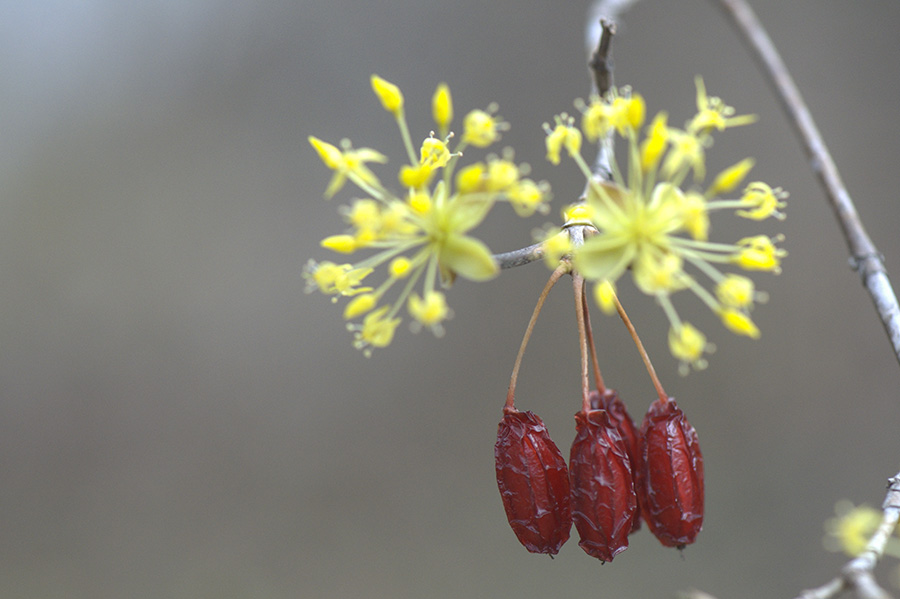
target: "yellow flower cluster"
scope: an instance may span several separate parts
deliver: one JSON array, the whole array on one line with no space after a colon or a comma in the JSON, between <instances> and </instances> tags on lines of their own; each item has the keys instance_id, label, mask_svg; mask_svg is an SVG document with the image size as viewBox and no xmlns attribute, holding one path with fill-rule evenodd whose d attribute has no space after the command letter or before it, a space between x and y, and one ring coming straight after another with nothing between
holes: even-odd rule
<instances>
[{"instance_id":1,"label":"yellow flower cluster","mask_svg":"<svg viewBox=\"0 0 900 599\"><path fill-rule=\"evenodd\" d=\"M823 540L825 546L829 551L842 552L851 557L855 557L861 554L865 549L881 524L883 517L882 512L866 505L855 506L848 500L840 500L835 506L836 517L828 519L825 523L826 535ZM889 538L884 548L884 553L900 559L900 539ZM900 534L900 529L894 530Z\"/></svg>"},{"instance_id":2,"label":"yellow flower cluster","mask_svg":"<svg viewBox=\"0 0 900 599\"><path fill-rule=\"evenodd\" d=\"M355 334L354 345L370 356L373 348L390 345L400 321L399 312L405 304L415 328L427 327L437 335L443 334L443 322L452 315L444 294L436 289L438 278L447 288L457 275L478 282L496 276L499 268L488 246L468 233L481 223L497 201L508 201L520 216L546 211L550 193L547 184L527 179L528 165L514 163L512 151L507 150L500 156L492 155L455 172L464 147L486 148L496 142L507 126L496 114L496 106L471 111L464 119L461 139L451 152L453 108L449 87L441 83L432 97L432 115L442 138L436 138L433 131L415 151L404 112L404 96L397 86L373 74L370 83L383 108L395 118L403 140L409 163L401 166L397 177L404 191L398 194L384 185L367 164L388 162L386 156L370 148L354 149L346 139L338 147L311 135L308 139L326 166L335 172L325 194L330 199L350 180L366 195L341 208L348 230L322 239L321 246L343 255L367 250L372 253L354 264L310 261L305 270L308 291L316 290L335 297L352 297L344 310L345 320L363 319L347 326ZM388 276L380 285L368 284L366 278L383 265ZM401 288L394 301L382 305L389 291L402 280ZM421 282L421 295L413 290Z\"/></svg>"},{"instance_id":3,"label":"yellow flower cluster","mask_svg":"<svg viewBox=\"0 0 900 599\"><path fill-rule=\"evenodd\" d=\"M697 79L697 114L681 129L668 126L666 112L657 113L642 135L646 108L642 96L627 89L612 91L608 96L575 103L582 114L581 129L574 127L574 119L564 114L557 117L554 128L545 124L548 161L558 164L562 148L578 165L589 182L586 202L567 212L565 227L588 223L594 230L579 247L570 248L574 266L586 279L597 282L596 298L603 309L610 309L614 283L628 270L638 288L657 299L670 321L669 343L672 354L681 361L682 372L707 365L703 355L714 348L699 329L680 319L670 298L676 291L690 290L719 317L728 330L756 339L761 334L749 315L756 301L765 301L765 294L756 291L751 278L721 271L717 265L729 265L751 271L780 272L780 262L787 252L775 245L782 238L757 235L728 244L709 241L710 213L728 208L747 219L783 218L785 192L758 181L746 185L738 199L721 198L738 188L753 166L752 159L744 159L716 176L706 191L696 187L705 178L705 154L712 144L712 132L753 122L756 118L749 115L733 116L734 110L717 97L709 97L701 79ZM580 153L582 137L605 144L610 154L617 135L627 142L628 169L624 171L612 160L612 181L599 181ZM560 245L557 230L546 239L548 248ZM705 287L697 275L709 281Z\"/></svg>"}]
</instances>

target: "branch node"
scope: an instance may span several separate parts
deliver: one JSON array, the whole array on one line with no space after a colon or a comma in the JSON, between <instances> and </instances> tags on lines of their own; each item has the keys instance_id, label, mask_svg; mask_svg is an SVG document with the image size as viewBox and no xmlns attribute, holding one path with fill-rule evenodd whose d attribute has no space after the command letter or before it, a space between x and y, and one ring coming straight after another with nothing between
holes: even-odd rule
<instances>
[{"instance_id":1,"label":"branch node","mask_svg":"<svg viewBox=\"0 0 900 599\"><path fill-rule=\"evenodd\" d=\"M600 23L602 31L599 41L597 49L593 52L588 64L593 74L594 82L598 95L602 96L606 94L612 86L613 82L613 77L612 60L610 52L612 38L616 32L616 27L614 22L605 18L601 18Z\"/></svg>"}]
</instances>

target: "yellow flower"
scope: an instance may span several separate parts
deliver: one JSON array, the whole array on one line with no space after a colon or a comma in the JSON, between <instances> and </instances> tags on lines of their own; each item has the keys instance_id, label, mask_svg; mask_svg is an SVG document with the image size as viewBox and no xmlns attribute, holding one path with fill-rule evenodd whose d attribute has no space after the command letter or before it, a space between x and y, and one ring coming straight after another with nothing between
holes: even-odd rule
<instances>
[{"instance_id":1,"label":"yellow flower","mask_svg":"<svg viewBox=\"0 0 900 599\"><path fill-rule=\"evenodd\" d=\"M712 196L730 192L740 184L752 168L755 162L752 158L747 158L726 169L716 176L713 183L707 191L705 195Z\"/></svg>"},{"instance_id":2,"label":"yellow flower","mask_svg":"<svg viewBox=\"0 0 900 599\"><path fill-rule=\"evenodd\" d=\"M506 195L513 208L519 216L524 217L530 216L536 212L546 213L548 209L546 202L548 195L547 186L536 183L529 179L523 179L514 184L506 191Z\"/></svg>"},{"instance_id":3,"label":"yellow flower","mask_svg":"<svg viewBox=\"0 0 900 599\"><path fill-rule=\"evenodd\" d=\"M432 166L425 164L422 164L413 166L405 165L400 169L399 180L404 186L419 189L427 186L435 170Z\"/></svg>"},{"instance_id":4,"label":"yellow flower","mask_svg":"<svg viewBox=\"0 0 900 599\"><path fill-rule=\"evenodd\" d=\"M420 164L424 165L428 165L434 168L440 168L446 166L452 156L447 147L445 142L431 137L425 139L422 145L420 153Z\"/></svg>"},{"instance_id":5,"label":"yellow flower","mask_svg":"<svg viewBox=\"0 0 900 599\"><path fill-rule=\"evenodd\" d=\"M393 317L388 313L389 307L385 306L368 314L361 325L348 325L349 330L355 331L354 347L363 350L366 357L371 356L372 349L378 347L387 347L393 339L395 331L401 320Z\"/></svg>"},{"instance_id":6,"label":"yellow flower","mask_svg":"<svg viewBox=\"0 0 900 599\"><path fill-rule=\"evenodd\" d=\"M705 177L705 163L704 140L696 135L679 129L669 128L667 134L670 148L662 167L662 171L666 177L675 180L683 177L689 169L693 169L695 179L699 181Z\"/></svg>"},{"instance_id":7,"label":"yellow flower","mask_svg":"<svg viewBox=\"0 0 900 599\"><path fill-rule=\"evenodd\" d=\"M341 253L351 254L357 249L358 245L355 238L350 235L342 234L327 237L320 242L320 245L325 248Z\"/></svg>"},{"instance_id":8,"label":"yellow flower","mask_svg":"<svg viewBox=\"0 0 900 599\"><path fill-rule=\"evenodd\" d=\"M827 533L824 542L826 548L832 551L842 551L849 556L856 557L865 549L881 522L882 518L882 513L866 505L854 506L849 500L841 500L835 506L836 517L826 521L825 526Z\"/></svg>"},{"instance_id":9,"label":"yellow flower","mask_svg":"<svg viewBox=\"0 0 900 599\"><path fill-rule=\"evenodd\" d=\"M344 309L344 318L351 320L365 315L362 323L348 323L355 336L354 344L369 355L374 348L390 344L400 319L399 312L406 304L416 325L429 327L435 334L442 334L442 323L451 313L443 293L433 290L439 282L449 287L457 276L476 281L492 279L500 269L488 246L470 234L498 201L507 200L518 214L526 215L545 210L545 202L550 196L548 185L521 178L528 170L527 165L514 164L512 150L504 150L502 158L494 157L455 171L463 146L485 147L496 141L508 125L495 116L496 106L470 112L465 119L462 139L453 151L448 145L455 136L447 130L454 114L448 86L440 84L432 98L432 115L442 132L442 140L430 134L417 150L413 146L404 111L404 98L398 87L373 74L371 84L383 107L395 116L406 153L397 177L407 190L399 197L382 185L366 163L387 161L386 157L372 149L353 149L348 140L342 140L340 148L311 136L309 141L327 167L336 172L325 194L331 196L349 180L363 190L367 196L339 209L350 229L323 239L321 246L344 255L367 249L372 253L353 264L317 263L311 260L304 272L307 291L317 290L328 295L353 297ZM388 275L377 287L362 286L363 279L382 266ZM390 305L376 307L400 279L406 281ZM414 291L419 284L424 291L421 296Z\"/></svg>"},{"instance_id":10,"label":"yellow flower","mask_svg":"<svg viewBox=\"0 0 900 599\"><path fill-rule=\"evenodd\" d=\"M707 202L704 196L696 192L689 192L680 197L679 207L685 228L694 240L703 241L707 240L710 225Z\"/></svg>"},{"instance_id":11,"label":"yellow flower","mask_svg":"<svg viewBox=\"0 0 900 599\"><path fill-rule=\"evenodd\" d=\"M432 99L432 111L433 119L439 128L441 136L446 136L453 117L453 109L452 100L449 88L444 82L438 85Z\"/></svg>"},{"instance_id":12,"label":"yellow flower","mask_svg":"<svg viewBox=\"0 0 900 599\"><path fill-rule=\"evenodd\" d=\"M747 309L752 308L756 294L753 281L747 277L734 274L728 274L716 285L716 296L723 305L730 307L741 309Z\"/></svg>"},{"instance_id":13,"label":"yellow flower","mask_svg":"<svg viewBox=\"0 0 900 599\"><path fill-rule=\"evenodd\" d=\"M614 128L623 138L630 132L635 132L643 125L646 107L642 96L626 91L626 95L620 95L615 89L610 96L605 98L594 97L586 107L580 100L575 104L582 110L582 129L588 141L593 142L606 135Z\"/></svg>"},{"instance_id":14,"label":"yellow flower","mask_svg":"<svg viewBox=\"0 0 900 599\"><path fill-rule=\"evenodd\" d=\"M464 120L463 127L464 132L462 138L465 143L478 147L487 147L499 139L500 135L500 123L497 118L485 111L481 110L473 110L467 114Z\"/></svg>"},{"instance_id":15,"label":"yellow flower","mask_svg":"<svg viewBox=\"0 0 900 599\"><path fill-rule=\"evenodd\" d=\"M767 189L751 183L753 194L747 193L740 201L716 199L715 195L735 190L752 167L753 159L745 159L722 171L704 193L691 186L682 188L691 171L698 182L705 174L705 154L712 145L712 132L752 121L752 117L732 117L733 110L717 98L708 97L702 81L698 80L698 114L684 130L668 127L666 113L657 114L641 140L638 132L644 121L644 101L638 94L613 92L606 100L594 99L588 107L581 104L584 134L590 139L616 131L628 140L628 166L624 169L613 161L610 165L612 182L599 180L578 150L569 152L589 183L584 206L564 212L567 225L591 225L596 231L587 231L581 244L571 250L573 267L586 279L597 282L595 298L604 310L611 308L609 286L630 272L637 288L656 299L670 320L670 350L681 362L681 371L706 365L703 354L713 348L704 335L679 317L669 297L682 290L691 290L733 333L757 338L761 333L748 314L755 301L766 297L754 289L750 279L720 272L721 265L778 272L785 251L774 246L781 237L752 236L733 243L710 242L710 211L771 205L771 199L756 200ZM555 129L545 125L549 161L557 162L569 134L564 117L557 117Z\"/></svg>"},{"instance_id":16,"label":"yellow flower","mask_svg":"<svg viewBox=\"0 0 900 599\"><path fill-rule=\"evenodd\" d=\"M752 209L737 211L737 215L754 220L763 220L771 216L780 219L784 219L785 215L778 211L787 205L783 200L789 195L779 188L773 189L764 182L753 182L747 186L741 199L741 204Z\"/></svg>"},{"instance_id":17,"label":"yellow flower","mask_svg":"<svg viewBox=\"0 0 900 599\"><path fill-rule=\"evenodd\" d=\"M672 326L669 331L668 340L670 351L674 357L680 360L679 370L682 375L688 374L690 366L697 370L703 370L708 365L703 353L712 351L713 347L708 343L705 335L688 322L684 322L679 326Z\"/></svg>"},{"instance_id":18,"label":"yellow flower","mask_svg":"<svg viewBox=\"0 0 900 599\"><path fill-rule=\"evenodd\" d=\"M704 134L713 129L721 131L729 127L739 126L753 123L756 119L755 115L745 115L734 117L734 108L726 105L719 97L708 97L703 80L698 76L695 80L697 91L696 103L698 112L688 126L688 130L694 133Z\"/></svg>"},{"instance_id":19,"label":"yellow flower","mask_svg":"<svg viewBox=\"0 0 900 599\"><path fill-rule=\"evenodd\" d=\"M650 126L650 132L641 146L641 165L644 172L654 170L657 168L660 159L666 148L669 139L668 128L666 124L667 116L665 112L660 112L656 116Z\"/></svg>"},{"instance_id":20,"label":"yellow flower","mask_svg":"<svg viewBox=\"0 0 900 599\"><path fill-rule=\"evenodd\" d=\"M389 269L390 276L397 279L405 278L409 275L412 268L412 262L405 257L397 257L390 262Z\"/></svg>"},{"instance_id":21,"label":"yellow flower","mask_svg":"<svg viewBox=\"0 0 900 599\"><path fill-rule=\"evenodd\" d=\"M723 323L728 329L737 334L747 336L756 339L760 337L760 332L758 328L746 313L732 307L725 307L720 310L719 314Z\"/></svg>"},{"instance_id":22,"label":"yellow flower","mask_svg":"<svg viewBox=\"0 0 900 599\"><path fill-rule=\"evenodd\" d=\"M473 193L477 191L483 191L485 187L486 171L486 164L479 162L462 168L457 174L456 181L456 187L460 193Z\"/></svg>"},{"instance_id":23,"label":"yellow flower","mask_svg":"<svg viewBox=\"0 0 900 599\"><path fill-rule=\"evenodd\" d=\"M378 298L375 294L369 293L365 293L357 296L346 305L343 316L346 321L357 317L370 311L376 306Z\"/></svg>"},{"instance_id":24,"label":"yellow flower","mask_svg":"<svg viewBox=\"0 0 900 599\"><path fill-rule=\"evenodd\" d=\"M736 243L741 249L734 255L733 261L746 270L757 270L770 271L780 273L780 260L787 255L786 250L775 247L773 240L766 236L761 235L742 239Z\"/></svg>"},{"instance_id":25,"label":"yellow flower","mask_svg":"<svg viewBox=\"0 0 900 599\"><path fill-rule=\"evenodd\" d=\"M384 109L397 117L401 115L404 103L404 99L401 91L397 86L385 80L374 73L371 77L371 83L373 90L378 97Z\"/></svg>"},{"instance_id":26,"label":"yellow flower","mask_svg":"<svg viewBox=\"0 0 900 599\"><path fill-rule=\"evenodd\" d=\"M443 293L436 291L426 292L424 299L414 293L409 297L408 307L410 314L419 325L431 328L434 333L439 336L443 334L442 322L452 315L448 307Z\"/></svg>"},{"instance_id":27,"label":"yellow flower","mask_svg":"<svg viewBox=\"0 0 900 599\"><path fill-rule=\"evenodd\" d=\"M517 182L519 177L519 169L513 162L503 159L493 159L488 162L485 180L485 188L489 191L504 191Z\"/></svg>"},{"instance_id":28,"label":"yellow flower","mask_svg":"<svg viewBox=\"0 0 900 599\"><path fill-rule=\"evenodd\" d=\"M563 114L556 117L556 126L551 130L548 124L544 126L548 133L546 140L547 156L547 160L554 164L559 164L560 160L560 151L564 147L571 156L579 153L582 141L582 136L580 131L572 126L572 119L567 115Z\"/></svg>"},{"instance_id":29,"label":"yellow flower","mask_svg":"<svg viewBox=\"0 0 900 599\"><path fill-rule=\"evenodd\" d=\"M594 286L594 291L595 301L603 312L609 316L617 312L616 301L616 293L614 284L608 280L603 280Z\"/></svg>"},{"instance_id":30,"label":"yellow flower","mask_svg":"<svg viewBox=\"0 0 900 599\"><path fill-rule=\"evenodd\" d=\"M361 186L380 186L379 180L365 164L367 162L375 162L382 163L387 162L387 158L377 151L367 148L355 150L348 148L343 151L313 136L309 136L310 143L316 149L326 166L336 171L325 193L326 197L330 198L342 187L348 178Z\"/></svg>"},{"instance_id":31,"label":"yellow flower","mask_svg":"<svg viewBox=\"0 0 900 599\"><path fill-rule=\"evenodd\" d=\"M372 268L355 268L349 264L338 265L327 261L320 263L311 260L306 267L304 275L307 280L307 293L317 288L323 293L330 295L337 295L350 296L365 292L371 291L372 287L358 287L363 279L372 272Z\"/></svg>"},{"instance_id":32,"label":"yellow flower","mask_svg":"<svg viewBox=\"0 0 900 599\"><path fill-rule=\"evenodd\" d=\"M588 106L582 110L582 129L586 138L592 143L597 141L601 137L606 135L608 131L612 129L612 125L610 121L611 111L611 106L595 97Z\"/></svg>"}]
</instances>

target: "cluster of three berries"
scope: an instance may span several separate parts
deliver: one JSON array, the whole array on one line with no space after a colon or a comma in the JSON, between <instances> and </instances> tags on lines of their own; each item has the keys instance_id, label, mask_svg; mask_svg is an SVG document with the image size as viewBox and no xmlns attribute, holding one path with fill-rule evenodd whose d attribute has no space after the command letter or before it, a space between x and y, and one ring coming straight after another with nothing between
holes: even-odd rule
<instances>
[{"instance_id":1,"label":"cluster of three berries","mask_svg":"<svg viewBox=\"0 0 900 599\"><path fill-rule=\"evenodd\" d=\"M608 390L590 392L590 410L576 412L576 435L572 445L568 466L541 419L531 412L507 408L499 425L495 453L497 481L508 520L519 541L531 552L554 555L568 539L573 522L580 536L579 545L590 555L606 562L628 547L628 534L639 528L641 517L663 545L680 548L694 541L702 526L704 505L703 460L696 433L672 398L660 398L652 403L638 431L617 392Z\"/></svg>"}]
</instances>

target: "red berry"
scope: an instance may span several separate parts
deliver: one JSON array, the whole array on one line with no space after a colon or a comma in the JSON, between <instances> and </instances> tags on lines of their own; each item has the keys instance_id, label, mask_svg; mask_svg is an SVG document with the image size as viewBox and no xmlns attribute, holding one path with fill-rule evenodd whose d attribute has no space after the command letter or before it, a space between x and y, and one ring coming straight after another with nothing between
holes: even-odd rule
<instances>
[{"instance_id":1,"label":"red berry","mask_svg":"<svg viewBox=\"0 0 900 599\"><path fill-rule=\"evenodd\" d=\"M547 430L540 418L531 412L520 412L514 409L505 411L498 428L498 435L495 447L495 462L498 485L508 520L518 539L529 552L555 554L569 537L572 522L569 479L565 461L560 451L550 438Z\"/></svg>"},{"instance_id":2,"label":"red berry","mask_svg":"<svg viewBox=\"0 0 900 599\"><path fill-rule=\"evenodd\" d=\"M637 504L631 469L625 442L605 410L590 410L576 413L576 437L572 446L570 460L570 472L573 520L581 538L579 545L590 555L609 562L628 546L628 535L632 530Z\"/></svg>"},{"instance_id":3,"label":"red berry","mask_svg":"<svg viewBox=\"0 0 900 599\"><path fill-rule=\"evenodd\" d=\"M640 478L642 471L641 464L642 458L639 432L625 406L615 390L606 389L602 394L596 390L592 390L589 395L590 404L593 409L601 409L606 410L612 423L618 431L625 443L634 479L634 487L636 491L640 486ZM638 495L638 505L633 522L632 533L640 528L640 495Z\"/></svg>"},{"instance_id":4,"label":"red berry","mask_svg":"<svg viewBox=\"0 0 900 599\"><path fill-rule=\"evenodd\" d=\"M674 400L670 398L666 401L656 400L650 407L641 426L643 465L643 481L639 490L644 517L651 531L664 546L682 547L693 542L702 527L704 507L704 487L703 460L696 431L688 422Z\"/></svg>"}]
</instances>

